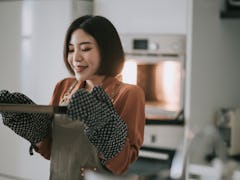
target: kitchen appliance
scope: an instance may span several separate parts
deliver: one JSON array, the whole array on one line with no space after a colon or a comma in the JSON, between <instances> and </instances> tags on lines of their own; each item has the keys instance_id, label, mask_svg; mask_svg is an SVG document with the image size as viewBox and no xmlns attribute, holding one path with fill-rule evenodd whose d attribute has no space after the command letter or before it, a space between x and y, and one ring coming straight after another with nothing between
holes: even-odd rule
<instances>
[{"instance_id":1,"label":"kitchen appliance","mask_svg":"<svg viewBox=\"0 0 240 180\"><path fill-rule=\"evenodd\" d=\"M139 155L142 157L167 160L171 158L173 153L181 142L184 136L184 123L183 114L184 110L185 78L185 65L186 43L186 37L182 34L120 34L120 36L125 54L125 61L122 73L122 80L127 83L139 85L144 90L146 101L145 107L146 121L143 146Z\"/></svg>"},{"instance_id":2,"label":"kitchen appliance","mask_svg":"<svg viewBox=\"0 0 240 180\"><path fill-rule=\"evenodd\" d=\"M226 3L226 8L229 10L234 10L239 12L240 8L240 0L226 0L225 5Z\"/></svg>"},{"instance_id":3,"label":"kitchen appliance","mask_svg":"<svg viewBox=\"0 0 240 180\"><path fill-rule=\"evenodd\" d=\"M240 6L240 0L228 0L228 3L233 6Z\"/></svg>"},{"instance_id":4,"label":"kitchen appliance","mask_svg":"<svg viewBox=\"0 0 240 180\"><path fill-rule=\"evenodd\" d=\"M239 141L240 137L240 130L239 132L240 124L240 109L239 107L237 108L223 108L218 111L217 116L217 127L224 141L228 151L228 154L231 156L239 156L240 154L240 145Z\"/></svg>"},{"instance_id":5,"label":"kitchen appliance","mask_svg":"<svg viewBox=\"0 0 240 180\"><path fill-rule=\"evenodd\" d=\"M122 34L121 38L126 58L122 75L123 82L136 84L144 90L146 101L145 110L147 119L156 120L175 120L179 114L183 109L184 90L185 56L185 36L183 35L143 34Z\"/></svg>"}]
</instances>

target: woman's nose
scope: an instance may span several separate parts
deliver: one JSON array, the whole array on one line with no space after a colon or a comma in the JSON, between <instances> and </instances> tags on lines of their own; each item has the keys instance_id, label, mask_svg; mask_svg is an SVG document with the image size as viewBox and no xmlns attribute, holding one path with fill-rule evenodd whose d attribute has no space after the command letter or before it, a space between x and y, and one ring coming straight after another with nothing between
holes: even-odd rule
<instances>
[{"instance_id":1,"label":"woman's nose","mask_svg":"<svg viewBox=\"0 0 240 180\"><path fill-rule=\"evenodd\" d=\"M83 59L81 54L80 51L75 51L73 58L74 61L82 61Z\"/></svg>"}]
</instances>

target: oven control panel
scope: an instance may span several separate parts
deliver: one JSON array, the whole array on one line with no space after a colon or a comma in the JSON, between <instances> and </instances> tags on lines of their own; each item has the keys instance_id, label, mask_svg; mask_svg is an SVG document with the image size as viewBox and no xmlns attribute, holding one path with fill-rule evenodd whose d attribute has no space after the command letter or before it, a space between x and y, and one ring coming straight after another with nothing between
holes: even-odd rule
<instances>
[{"instance_id":1,"label":"oven control panel","mask_svg":"<svg viewBox=\"0 0 240 180\"><path fill-rule=\"evenodd\" d=\"M185 35L179 34L120 34L120 36L122 43L124 51L127 54L148 54L157 55L161 54L180 55L185 55L186 49L186 39Z\"/></svg>"}]
</instances>

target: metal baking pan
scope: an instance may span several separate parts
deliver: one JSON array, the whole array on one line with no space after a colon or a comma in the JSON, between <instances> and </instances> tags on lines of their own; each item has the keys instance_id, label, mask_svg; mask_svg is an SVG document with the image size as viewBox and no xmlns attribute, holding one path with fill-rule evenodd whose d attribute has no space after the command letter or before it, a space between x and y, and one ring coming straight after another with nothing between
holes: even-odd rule
<instances>
[{"instance_id":1,"label":"metal baking pan","mask_svg":"<svg viewBox=\"0 0 240 180\"><path fill-rule=\"evenodd\" d=\"M31 113L43 113L62 114L66 114L67 110L67 107L65 106L54 106L44 105L26 104L10 104L0 103L0 112L14 112Z\"/></svg>"}]
</instances>

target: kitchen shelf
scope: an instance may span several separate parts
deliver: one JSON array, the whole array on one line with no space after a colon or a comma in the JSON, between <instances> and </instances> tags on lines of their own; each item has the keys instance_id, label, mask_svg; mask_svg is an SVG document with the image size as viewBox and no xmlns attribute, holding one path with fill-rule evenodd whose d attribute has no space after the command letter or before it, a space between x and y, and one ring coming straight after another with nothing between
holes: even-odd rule
<instances>
[{"instance_id":1,"label":"kitchen shelf","mask_svg":"<svg viewBox=\"0 0 240 180\"><path fill-rule=\"evenodd\" d=\"M220 17L223 19L240 19L240 10L224 10L220 12Z\"/></svg>"}]
</instances>

